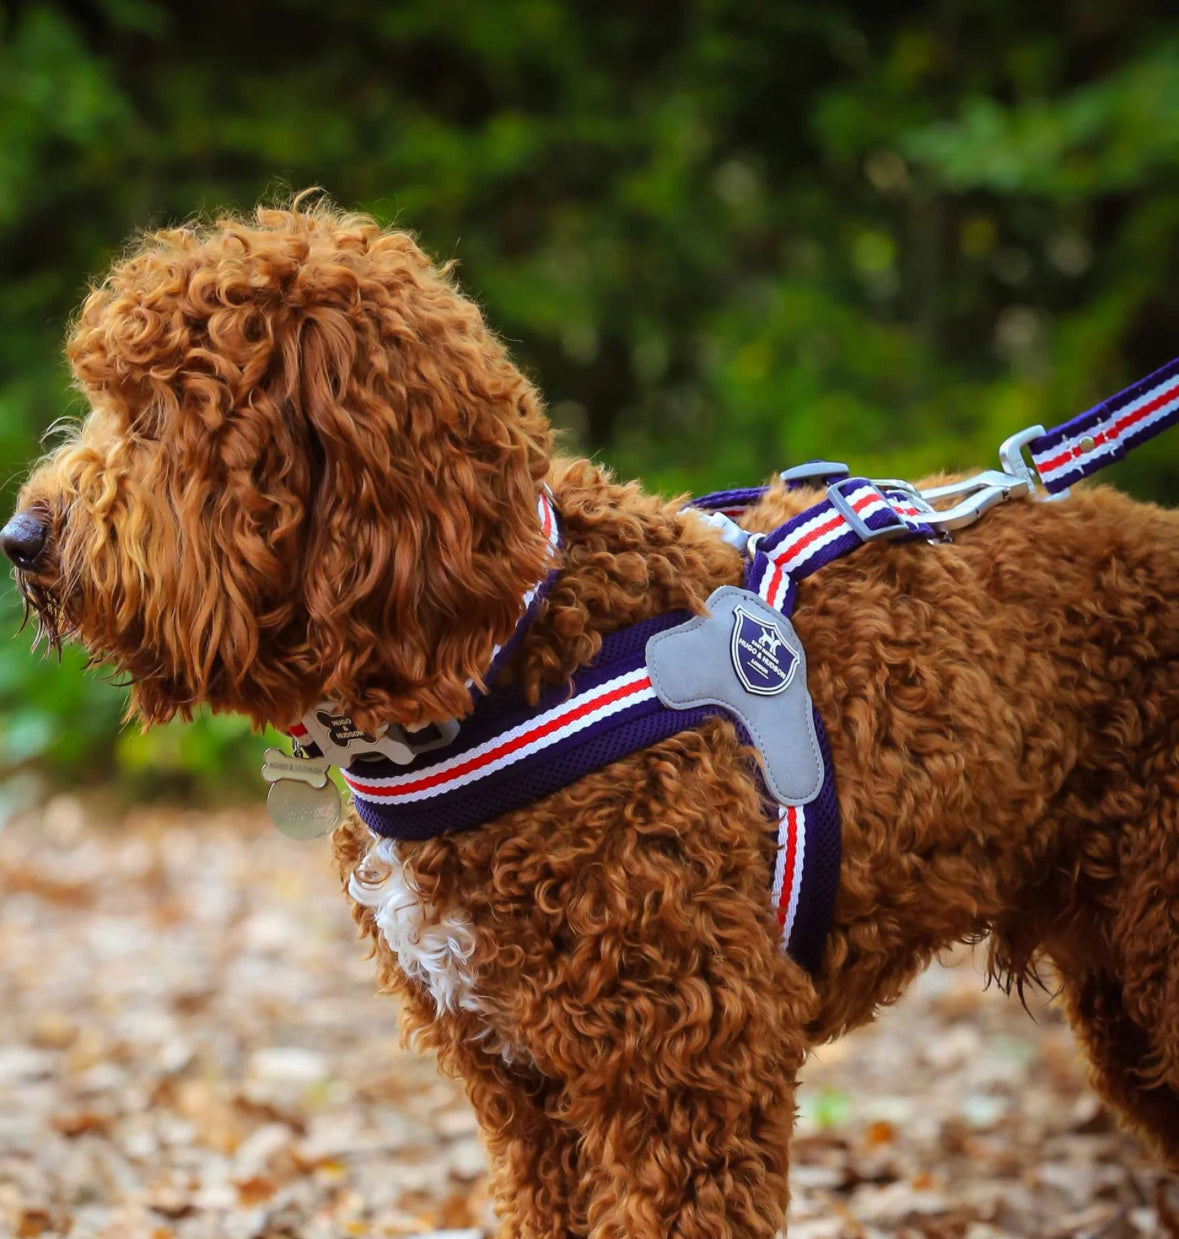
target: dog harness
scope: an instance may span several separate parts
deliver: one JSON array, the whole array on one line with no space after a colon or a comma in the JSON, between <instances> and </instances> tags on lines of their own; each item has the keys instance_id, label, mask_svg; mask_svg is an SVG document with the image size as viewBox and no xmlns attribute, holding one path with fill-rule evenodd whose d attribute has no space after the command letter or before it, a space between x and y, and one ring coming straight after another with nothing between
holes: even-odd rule
<instances>
[{"instance_id":1,"label":"dog harness","mask_svg":"<svg viewBox=\"0 0 1179 1239\"><path fill-rule=\"evenodd\" d=\"M744 589L721 587L709 598L707 616L674 611L607 634L594 661L530 704L515 685L474 694L473 710L464 719L412 732L394 725L375 737L357 731L346 714L325 702L291 731L297 759L339 764L360 818L379 836L413 841L477 827L719 713L732 719L743 742L758 750L757 776L777 844L771 894L783 948L812 973L818 969L839 879L841 836L834 775L824 728L806 689L805 653L790 622L800 580L866 543L883 540L943 539L1013 496L1063 497L1071 486L1179 420L1179 359L1051 432L1038 425L1009 438L999 450L1001 468L922 492L908 482L851 477L845 465L820 460L785 471L779 478L788 487L825 485L823 500L768 534L748 533L738 522L769 487L715 492L688 505L745 556ZM485 682L490 683L517 646L556 576L556 567L523 599L523 613L512 637L497 650ZM544 492L537 513L555 563L560 551L560 528L554 500ZM291 761L272 751L278 773L270 781L307 777L284 772Z\"/></svg>"}]
</instances>

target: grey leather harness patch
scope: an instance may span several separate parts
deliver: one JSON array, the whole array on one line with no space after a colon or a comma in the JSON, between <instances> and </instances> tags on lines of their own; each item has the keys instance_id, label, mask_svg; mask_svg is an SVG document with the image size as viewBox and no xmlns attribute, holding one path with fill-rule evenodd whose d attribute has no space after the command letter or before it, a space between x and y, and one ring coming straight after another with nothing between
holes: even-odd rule
<instances>
[{"instance_id":1,"label":"grey leather harness patch","mask_svg":"<svg viewBox=\"0 0 1179 1239\"><path fill-rule=\"evenodd\" d=\"M783 805L803 805L814 799L822 789L824 770L806 678L806 665L803 647L788 619L753 592L725 585L708 598L709 614L654 635L646 645L646 662L653 686L663 704L675 710L716 704L738 717L761 755L765 780L770 794Z\"/></svg>"}]
</instances>

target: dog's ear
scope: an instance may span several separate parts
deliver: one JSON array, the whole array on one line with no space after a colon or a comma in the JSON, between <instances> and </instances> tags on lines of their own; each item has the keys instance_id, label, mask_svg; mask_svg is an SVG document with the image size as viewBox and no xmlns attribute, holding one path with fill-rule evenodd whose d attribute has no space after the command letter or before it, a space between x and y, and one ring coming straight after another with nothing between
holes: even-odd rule
<instances>
[{"instance_id":1,"label":"dog's ear","mask_svg":"<svg viewBox=\"0 0 1179 1239\"><path fill-rule=\"evenodd\" d=\"M362 727L395 720L414 723L461 715L470 707L470 683L477 683L519 617L522 596L545 572L547 548L537 517L537 499L549 462L549 432L535 392L485 326L478 308L459 294L446 271L435 268L405 234L378 233L364 247L364 263L338 262L329 270L308 260L300 269L304 306L283 343L284 406L308 428L307 450L316 469L301 568L307 624L307 659L322 668L322 695L347 705Z\"/></svg>"}]
</instances>

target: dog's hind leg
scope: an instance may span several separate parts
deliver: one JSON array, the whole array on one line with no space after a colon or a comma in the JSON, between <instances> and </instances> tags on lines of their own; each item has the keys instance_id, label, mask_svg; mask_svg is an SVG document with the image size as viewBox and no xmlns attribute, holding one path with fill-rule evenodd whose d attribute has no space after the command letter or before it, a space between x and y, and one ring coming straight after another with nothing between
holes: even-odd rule
<instances>
[{"instance_id":1,"label":"dog's hind leg","mask_svg":"<svg viewBox=\"0 0 1179 1239\"><path fill-rule=\"evenodd\" d=\"M1091 831L1081 845L1082 876L1077 899L1064 921L1072 929L1065 939L1047 948L1058 968L1070 1019L1091 1060L1095 1088L1147 1142L1153 1145L1172 1169L1179 1168L1179 775L1169 745L1148 762L1133 787L1122 789L1127 821L1110 829Z\"/></svg>"},{"instance_id":2,"label":"dog's hind leg","mask_svg":"<svg viewBox=\"0 0 1179 1239\"><path fill-rule=\"evenodd\" d=\"M1109 975L1095 972L1083 976L1063 978L1062 989L1072 1027L1088 1053L1091 1083L1104 1101L1156 1152L1172 1171L1179 1171L1179 1093L1170 1081L1158 1078L1151 1066L1157 1059L1154 1041L1128 1013L1121 980Z\"/></svg>"}]
</instances>

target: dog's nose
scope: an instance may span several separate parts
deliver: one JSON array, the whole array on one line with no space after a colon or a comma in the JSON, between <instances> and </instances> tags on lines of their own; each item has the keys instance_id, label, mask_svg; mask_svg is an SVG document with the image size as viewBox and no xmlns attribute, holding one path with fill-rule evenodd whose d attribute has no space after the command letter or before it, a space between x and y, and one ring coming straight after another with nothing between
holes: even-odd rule
<instances>
[{"instance_id":1,"label":"dog's nose","mask_svg":"<svg viewBox=\"0 0 1179 1239\"><path fill-rule=\"evenodd\" d=\"M34 567L44 548L48 531L44 522L28 512L17 512L0 531L0 543L4 552L18 568L28 570Z\"/></svg>"}]
</instances>

